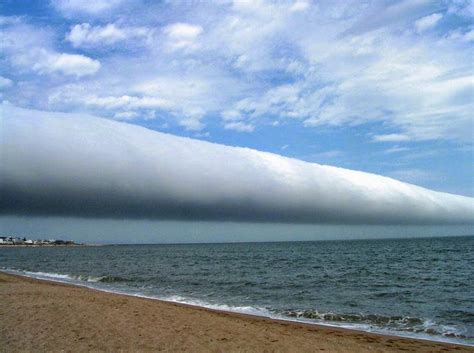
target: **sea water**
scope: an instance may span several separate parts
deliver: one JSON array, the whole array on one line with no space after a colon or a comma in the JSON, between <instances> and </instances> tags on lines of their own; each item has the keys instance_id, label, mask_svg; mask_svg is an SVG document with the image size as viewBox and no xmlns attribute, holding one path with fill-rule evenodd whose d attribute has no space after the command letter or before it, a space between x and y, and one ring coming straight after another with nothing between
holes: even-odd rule
<instances>
[{"instance_id":1,"label":"sea water","mask_svg":"<svg viewBox=\"0 0 474 353\"><path fill-rule=\"evenodd\" d=\"M84 285L104 290L198 305L212 308L305 322L346 327L368 331L474 345L474 236L437 238L295 242L157 245L118 245L91 247L0 248L0 268L18 274Z\"/></svg>"}]
</instances>

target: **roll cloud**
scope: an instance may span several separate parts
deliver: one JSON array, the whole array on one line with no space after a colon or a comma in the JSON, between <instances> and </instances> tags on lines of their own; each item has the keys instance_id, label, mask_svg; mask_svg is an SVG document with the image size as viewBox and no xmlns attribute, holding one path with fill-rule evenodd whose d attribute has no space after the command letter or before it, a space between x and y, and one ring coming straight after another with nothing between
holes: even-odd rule
<instances>
[{"instance_id":1,"label":"roll cloud","mask_svg":"<svg viewBox=\"0 0 474 353\"><path fill-rule=\"evenodd\" d=\"M474 199L430 190L378 175L311 163L246 148L233 147L165 134L141 127L86 115L29 110L3 104L1 118L0 212L4 214L27 215L59 215L79 217L254 221L269 222L353 224L474 224Z\"/></svg>"}]
</instances>

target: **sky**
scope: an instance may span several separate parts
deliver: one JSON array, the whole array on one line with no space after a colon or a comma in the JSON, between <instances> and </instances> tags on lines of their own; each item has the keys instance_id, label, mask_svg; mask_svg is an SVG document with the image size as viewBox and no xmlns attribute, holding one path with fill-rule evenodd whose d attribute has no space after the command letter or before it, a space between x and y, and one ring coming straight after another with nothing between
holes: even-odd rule
<instances>
[{"instance_id":1,"label":"sky","mask_svg":"<svg viewBox=\"0 0 474 353\"><path fill-rule=\"evenodd\" d=\"M472 1L389 1L167 2L118 0L86 2L77 0L7 1L0 3L0 90L3 148L1 220L3 231L72 232L77 239L111 239L123 226L123 219L133 219L135 240L154 242L150 223L172 235L159 237L159 241L188 240L179 232L202 220L200 241L217 239L205 235L208 229L232 230L232 239L293 239L286 225L268 225L273 222L300 222L297 240L328 235L326 224L317 231L307 223L329 223L334 227L357 223L378 224L377 228L358 228L357 235L383 233L379 224L386 224L392 236L395 223L411 224L403 234L431 235L434 223L463 223L461 234L473 230L465 225L473 208L474 184L474 131L473 26L474 6ZM436 193L393 181L383 176L444 193ZM328 232L345 238L348 232L338 230ZM203 185L216 189L203 196ZM92 190L103 196L92 202ZM185 169L187 178L173 178ZM400 187L410 191L401 197ZM221 168L231 160L231 168Z\"/></svg>"}]
</instances>

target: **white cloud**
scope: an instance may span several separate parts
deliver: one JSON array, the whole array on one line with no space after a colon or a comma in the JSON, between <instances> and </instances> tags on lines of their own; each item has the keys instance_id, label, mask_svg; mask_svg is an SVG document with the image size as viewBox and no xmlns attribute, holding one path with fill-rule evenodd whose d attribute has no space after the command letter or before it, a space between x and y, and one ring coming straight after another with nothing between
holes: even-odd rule
<instances>
[{"instance_id":1,"label":"white cloud","mask_svg":"<svg viewBox=\"0 0 474 353\"><path fill-rule=\"evenodd\" d=\"M472 29L465 31L461 31L457 30L452 32L447 36L448 40L459 40L465 42L470 42L474 41L474 29Z\"/></svg>"},{"instance_id":2,"label":"white cloud","mask_svg":"<svg viewBox=\"0 0 474 353\"><path fill-rule=\"evenodd\" d=\"M99 61L80 54L76 54L62 53L55 50L52 45L53 37L52 33L48 30L38 29L23 23L16 23L6 27L0 32L0 47L3 51L7 61L15 71L19 69L22 71L32 71L41 74L50 74L59 73L65 75L75 76L77 78L94 74L100 69L101 65ZM38 87L39 92L46 87Z\"/></svg>"},{"instance_id":3,"label":"white cloud","mask_svg":"<svg viewBox=\"0 0 474 353\"><path fill-rule=\"evenodd\" d=\"M197 48L196 41L199 35L203 32L203 28L198 25L194 25L186 23L175 23L164 28L164 32L168 37L168 46L170 50L187 49L193 49Z\"/></svg>"},{"instance_id":4,"label":"white cloud","mask_svg":"<svg viewBox=\"0 0 474 353\"><path fill-rule=\"evenodd\" d=\"M290 7L290 11L297 12L303 11L307 10L310 6L310 2L307 0L298 0L294 2L294 4Z\"/></svg>"},{"instance_id":5,"label":"white cloud","mask_svg":"<svg viewBox=\"0 0 474 353\"><path fill-rule=\"evenodd\" d=\"M464 32L463 38L465 41L469 41L470 42L474 41L474 29L472 29L470 30L465 33Z\"/></svg>"},{"instance_id":6,"label":"white cloud","mask_svg":"<svg viewBox=\"0 0 474 353\"><path fill-rule=\"evenodd\" d=\"M72 26L71 31L67 33L65 38L75 47L87 47L103 45L111 45L123 41L133 39L137 40L148 38L151 34L151 30L144 27L119 27L114 24L108 24L104 26L92 26L88 23L83 23Z\"/></svg>"},{"instance_id":7,"label":"white cloud","mask_svg":"<svg viewBox=\"0 0 474 353\"><path fill-rule=\"evenodd\" d=\"M165 27L164 31L169 37L177 39L188 39L192 40L202 33L203 30L201 26L184 23L176 23Z\"/></svg>"},{"instance_id":8,"label":"white cloud","mask_svg":"<svg viewBox=\"0 0 474 353\"><path fill-rule=\"evenodd\" d=\"M375 135L373 136L373 140L377 142L393 142L406 141L410 140L410 137L404 134L387 134L383 135Z\"/></svg>"},{"instance_id":9,"label":"white cloud","mask_svg":"<svg viewBox=\"0 0 474 353\"><path fill-rule=\"evenodd\" d=\"M240 132L253 132L255 128L255 126L251 124L245 123L240 121L238 122L227 122L224 124L224 128L228 130L234 130Z\"/></svg>"},{"instance_id":10,"label":"white cloud","mask_svg":"<svg viewBox=\"0 0 474 353\"><path fill-rule=\"evenodd\" d=\"M96 0L92 1L74 0L52 0L51 2L54 7L61 12L67 15L80 14L99 15L103 13L107 12L115 8L125 1L123 0Z\"/></svg>"},{"instance_id":11,"label":"white cloud","mask_svg":"<svg viewBox=\"0 0 474 353\"><path fill-rule=\"evenodd\" d=\"M232 121L241 120L242 118L242 114L237 110L228 110L221 113L223 121Z\"/></svg>"},{"instance_id":12,"label":"white cloud","mask_svg":"<svg viewBox=\"0 0 474 353\"><path fill-rule=\"evenodd\" d=\"M13 85L13 81L12 80L2 76L0 76L0 89L11 87Z\"/></svg>"},{"instance_id":13,"label":"white cloud","mask_svg":"<svg viewBox=\"0 0 474 353\"><path fill-rule=\"evenodd\" d=\"M58 72L67 75L71 75L79 77L95 74L100 68L100 62L83 55L76 54L56 53L51 53L43 51L37 61L32 63L32 69L40 73L54 73Z\"/></svg>"},{"instance_id":14,"label":"white cloud","mask_svg":"<svg viewBox=\"0 0 474 353\"><path fill-rule=\"evenodd\" d=\"M196 116L190 116L179 120L179 125L183 127L187 130L194 131L199 131L203 129L205 125L201 122L200 117Z\"/></svg>"},{"instance_id":15,"label":"white cloud","mask_svg":"<svg viewBox=\"0 0 474 353\"><path fill-rule=\"evenodd\" d=\"M22 22L22 17L18 16L0 16L0 26L7 25L18 24Z\"/></svg>"},{"instance_id":16,"label":"white cloud","mask_svg":"<svg viewBox=\"0 0 474 353\"><path fill-rule=\"evenodd\" d=\"M119 120L131 120L135 119L139 116L138 113L131 111L127 111L123 112L119 112L114 114L114 119Z\"/></svg>"},{"instance_id":17,"label":"white cloud","mask_svg":"<svg viewBox=\"0 0 474 353\"><path fill-rule=\"evenodd\" d=\"M355 224L441 224L474 223L474 199L432 191L382 176L305 162L251 149L225 146L161 133L136 126L88 116L30 110L2 105L1 125L5 127L2 141L2 177L0 181L0 208L8 214L27 215L64 215L80 217L203 219L218 219L223 220Z\"/></svg>"},{"instance_id":18,"label":"white cloud","mask_svg":"<svg viewBox=\"0 0 474 353\"><path fill-rule=\"evenodd\" d=\"M436 25L443 16L442 14L436 13L419 19L415 22L416 29L417 27L418 32L422 32L427 30L436 26Z\"/></svg>"},{"instance_id":19,"label":"white cloud","mask_svg":"<svg viewBox=\"0 0 474 353\"><path fill-rule=\"evenodd\" d=\"M87 105L101 108L110 109L121 109L125 108L129 109L152 108L152 109L161 108L168 108L172 105L168 100L157 97L141 97L124 95L122 96L114 96L98 97L94 95L89 96L83 97L83 103Z\"/></svg>"},{"instance_id":20,"label":"white cloud","mask_svg":"<svg viewBox=\"0 0 474 353\"><path fill-rule=\"evenodd\" d=\"M221 126L231 122L262 128L279 123L282 127L288 119L304 128L349 127L370 123L395 131L413 141L443 139L464 143L471 139L472 113L474 107L470 42L473 38L471 25L463 17L459 23L457 16L466 16L472 6L459 3L451 9L451 4L407 0L394 4L370 3L362 7L355 1L314 3L296 2L237 2L231 5L210 4L195 8L190 15L188 7L166 3L143 6L136 4L118 17L112 16L119 3L57 1L78 13L96 12L110 17L100 22L78 23L66 37L78 47L87 49L90 70L48 70L48 63L62 54L59 48L63 32L53 33L54 26L40 28L29 25L27 32L18 23L6 25L16 29L0 31L0 46L12 71L22 76L36 64L36 74L76 72L53 82L53 74L41 82L30 79L31 89L18 94L17 103L54 101L54 109L84 109L111 116L124 110L142 109L139 114L147 114L146 109L161 109L168 123L188 118L187 113L200 110L199 124L216 119L223 119ZM432 21L445 12L456 27L437 26L437 31L414 32L414 22L430 17ZM81 87L82 92L68 93L71 81ZM121 102L121 97L130 97L140 109ZM145 35L146 29L153 29L151 39ZM91 75L98 63L101 70ZM235 117L226 116L227 112L234 112ZM93 58L100 56L100 63Z\"/></svg>"}]
</instances>

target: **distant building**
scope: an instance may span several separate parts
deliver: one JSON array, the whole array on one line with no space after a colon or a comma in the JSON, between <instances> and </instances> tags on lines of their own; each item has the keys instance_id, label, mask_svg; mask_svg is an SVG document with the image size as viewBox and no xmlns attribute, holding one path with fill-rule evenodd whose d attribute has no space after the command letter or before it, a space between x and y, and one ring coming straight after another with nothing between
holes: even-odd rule
<instances>
[{"instance_id":1,"label":"distant building","mask_svg":"<svg viewBox=\"0 0 474 353\"><path fill-rule=\"evenodd\" d=\"M57 239L59 240L52 239L48 240L42 239L35 239L37 240L28 239L24 237L4 236L0 236L0 245L4 246L7 245L31 245L29 246L35 245L39 246L66 245L78 245L74 241L68 240L63 240Z\"/></svg>"}]
</instances>

